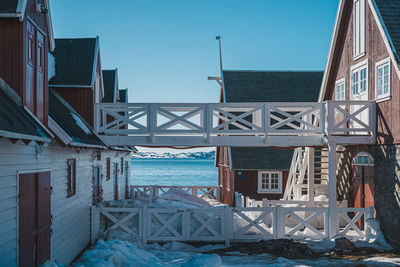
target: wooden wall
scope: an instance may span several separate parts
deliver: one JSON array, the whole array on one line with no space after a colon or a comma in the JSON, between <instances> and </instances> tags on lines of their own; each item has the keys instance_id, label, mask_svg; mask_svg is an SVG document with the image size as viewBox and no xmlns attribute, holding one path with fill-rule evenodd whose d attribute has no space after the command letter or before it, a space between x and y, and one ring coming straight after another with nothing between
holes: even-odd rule
<instances>
[{"instance_id":1,"label":"wooden wall","mask_svg":"<svg viewBox=\"0 0 400 267\"><path fill-rule=\"evenodd\" d=\"M369 6L368 1L366 1L366 55L357 60L353 60L353 26L352 1L346 1L344 17L340 26L340 34L338 38L338 45L334 54L331 72L328 81L326 94L324 99L335 99L335 95L334 91L335 85L335 81L344 78L346 79L346 100L350 100L350 83L351 79L350 74L350 67L368 58L368 79L369 97L370 101L375 99L375 63L388 57L389 55L376 22ZM400 82L396 72L393 66L397 62L391 62L391 91L392 95L391 100L381 102L377 104L377 144L396 144L400 143L400 115Z\"/></svg>"},{"instance_id":2,"label":"wooden wall","mask_svg":"<svg viewBox=\"0 0 400 267\"><path fill-rule=\"evenodd\" d=\"M6 19L2 18L4 19L0 19L0 77L6 81L22 98L23 95L24 81L23 77L25 60L24 59L24 28L22 23L20 23L18 19Z\"/></svg>"},{"instance_id":3,"label":"wooden wall","mask_svg":"<svg viewBox=\"0 0 400 267\"><path fill-rule=\"evenodd\" d=\"M90 241L90 209L92 202L92 189L93 167L101 164L104 175L106 168L106 157L110 157L112 162L121 162L121 156L130 163L130 157L116 151L102 151L101 161L93 160L93 149L86 149L62 148L54 141L37 159L34 144L26 145L21 142L13 144L6 139L0 139L0 266L16 266L17 255L17 228L18 182L17 171L39 171L45 169L51 169L51 184L52 188L51 199L51 213L53 217L52 227L53 233L51 237L51 259L63 264L69 264ZM67 162L68 158L76 158L76 194L71 197L67 198ZM113 179L105 180L105 174L102 181L104 200L113 200ZM125 183L124 174L120 174L119 191L121 200L125 195Z\"/></svg>"},{"instance_id":4,"label":"wooden wall","mask_svg":"<svg viewBox=\"0 0 400 267\"><path fill-rule=\"evenodd\" d=\"M62 96L85 120L94 128L94 96L92 88L70 88L59 87L55 88L51 88Z\"/></svg>"},{"instance_id":5,"label":"wooden wall","mask_svg":"<svg viewBox=\"0 0 400 267\"><path fill-rule=\"evenodd\" d=\"M256 200L261 200L264 198L271 200L278 200L283 198L285 188L287 181L289 171L282 171L282 194L260 194L257 192L258 188L258 171L248 170L243 170L241 175L245 177L244 179L239 179L237 175L237 171L235 171L235 182L234 180L235 187L235 191L240 193L244 196L249 197Z\"/></svg>"}]
</instances>

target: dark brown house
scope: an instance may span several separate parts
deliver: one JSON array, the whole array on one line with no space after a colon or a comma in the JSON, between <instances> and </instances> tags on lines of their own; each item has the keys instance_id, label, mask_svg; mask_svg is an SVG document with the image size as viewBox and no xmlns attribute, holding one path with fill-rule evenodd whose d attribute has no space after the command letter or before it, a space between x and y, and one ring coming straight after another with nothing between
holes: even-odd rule
<instances>
[{"instance_id":1,"label":"dark brown house","mask_svg":"<svg viewBox=\"0 0 400 267\"><path fill-rule=\"evenodd\" d=\"M258 200L264 198L275 200L282 198L284 192L293 154L293 149L287 149L284 150L270 147L264 148L232 147L218 147L216 155L216 165L219 169L219 183L221 195L221 199L225 204L234 205L234 198L235 192L241 193L243 196ZM319 71L223 71L223 85L220 98L222 102L228 103L233 102L316 102L318 98L318 93L320 89L323 72ZM257 114L247 119L252 120L257 120Z\"/></svg>"},{"instance_id":2,"label":"dark brown house","mask_svg":"<svg viewBox=\"0 0 400 267\"><path fill-rule=\"evenodd\" d=\"M381 223L381 228L389 242L395 246L400 246L400 204L399 200L400 190L399 156L400 152L400 74L399 66L400 60L400 2L384 0L342 0L339 5L329 54L320 95L320 100L368 100L377 102L376 112L377 134L376 145L357 147L345 147L346 152L340 158L338 164L338 200L347 199L351 206L358 207L375 206L376 216ZM368 119L361 114L360 119Z\"/></svg>"}]
</instances>

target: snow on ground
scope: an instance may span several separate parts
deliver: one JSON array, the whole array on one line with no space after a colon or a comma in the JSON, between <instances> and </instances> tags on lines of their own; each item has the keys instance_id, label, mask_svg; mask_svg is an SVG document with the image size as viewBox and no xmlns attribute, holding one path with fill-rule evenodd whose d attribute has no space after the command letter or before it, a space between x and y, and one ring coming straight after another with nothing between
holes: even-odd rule
<instances>
[{"instance_id":1,"label":"snow on ground","mask_svg":"<svg viewBox=\"0 0 400 267\"><path fill-rule=\"evenodd\" d=\"M88 267L97 266L101 267L150 266L180 266L184 267L217 266L231 267L238 266L353 266L361 263L370 266L400 266L400 258L373 257L355 262L350 260L319 258L311 260L301 259L291 260L266 254L256 255L249 255L238 252L231 252L221 255L203 253L225 247L221 244L208 245L197 248L190 245L178 242L170 242L163 244L145 244L137 239L137 235L132 235L120 230L113 230L108 233L105 240L98 240L95 247L85 252L79 260L71 265L75 267ZM191 195L179 189L172 189L161 195L151 203L146 200L127 200L106 202L100 205L115 207L131 207L144 206L156 208L170 208L174 209L191 208L209 208L214 206L206 201ZM366 239L354 242L357 247L372 247L382 250L392 249L386 242L380 230L378 221L370 218L367 222ZM314 240L307 237L297 240L306 243L313 251L325 251L331 249L335 246L334 240ZM59 267L64 266L49 261L44 267ZM237 227L243 226L242 218L237 218ZM247 215L254 219L258 214Z\"/></svg>"},{"instance_id":2,"label":"snow on ground","mask_svg":"<svg viewBox=\"0 0 400 267\"><path fill-rule=\"evenodd\" d=\"M362 264L369 266L400 266L400 258L395 258L373 257L357 261L345 260L339 260L324 258L319 258L311 260L305 259L290 260L282 257L274 257L268 254L254 255L243 254L236 252L231 252L221 256L214 254L205 254L199 253L222 247L222 245L208 245L204 247L196 248L189 245L177 242L171 242L163 245L155 244L131 243L127 241L115 240L105 241L99 240L94 248L85 252L81 258L71 266L75 267L123 267L128 266L133 267L140 266L147 267L154 266L171 267L169 266L186 267L213 267L258 266L356 266ZM49 262L44 265L46 267L62 267L63 265Z\"/></svg>"}]
</instances>

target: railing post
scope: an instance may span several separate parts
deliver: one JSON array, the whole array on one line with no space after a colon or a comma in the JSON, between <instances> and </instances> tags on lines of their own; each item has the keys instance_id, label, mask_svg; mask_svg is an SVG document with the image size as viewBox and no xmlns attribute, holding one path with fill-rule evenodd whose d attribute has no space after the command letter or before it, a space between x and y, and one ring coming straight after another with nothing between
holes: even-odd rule
<instances>
[{"instance_id":1,"label":"railing post","mask_svg":"<svg viewBox=\"0 0 400 267\"><path fill-rule=\"evenodd\" d=\"M268 105L266 104L264 104L263 107L263 113L262 117L263 119L264 135L264 142L266 145L269 141L270 123L270 109Z\"/></svg>"},{"instance_id":2,"label":"railing post","mask_svg":"<svg viewBox=\"0 0 400 267\"><path fill-rule=\"evenodd\" d=\"M143 206L142 211L142 238L144 243L146 244L147 242L148 228L151 232L151 219L147 218L149 217L148 212L148 208L145 206ZM150 225L147 224L150 223Z\"/></svg>"},{"instance_id":3,"label":"railing post","mask_svg":"<svg viewBox=\"0 0 400 267\"><path fill-rule=\"evenodd\" d=\"M225 206L225 210L224 214L225 218L225 246L230 246L231 227L231 225L233 218L231 209L229 206Z\"/></svg>"},{"instance_id":4,"label":"railing post","mask_svg":"<svg viewBox=\"0 0 400 267\"><path fill-rule=\"evenodd\" d=\"M210 144L211 142L211 135L213 124L213 109L211 104L206 104L204 112L206 113L204 117L204 124L206 128L206 140L207 144Z\"/></svg>"},{"instance_id":5,"label":"railing post","mask_svg":"<svg viewBox=\"0 0 400 267\"><path fill-rule=\"evenodd\" d=\"M198 190L196 185L193 185L193 187L192 192L193 196L198 197Z\"/></svg>"},{"instance_id":6,"label":"railing post","mask_svg":"<svg viewBox=\"0 0 400 267\"><path fill-rule=\"evenodd\" d=\"M307 165L308 163L307 170L307 183L308 189L307 187L308 196L308 200L310 201L314 201L314 193L315 195L314 188L314 166L315 168L314 159L314 148L310 147L308 149L307 147L307 152L309 155Z\"/></svg>"},{"instance_id":7,"label":"railing post","mask_svg":"<svg viewBox=\"0 0 400 267\"><path fill-rule=\"evenodd\" d=\"M91 245L95 245L98 235L100 227L100 212L98 207L96 206L92 206L91 209Z\"/></svg>"},{"instance_id":8,"label":"railing post","mask_svg":"<svg viewBox=\"0 0 400 267\"><path fill-rule=\"evenodd\" d=\"M149 104L148 109L147 125L149 130L149 134L150 142L152 145L154 142L154 137L157 123L156 121L157 117L156 113L158 108L153 105Z\"/></svg>"},{"instance_id":9,"label":"railing post","mask_svg":"<svg viewBox=\"0 0 400 267\"><path fill-rule=\"evenodd\" d=\"M366 223L368 219L373 218L375 217L374 210L374 206L369 206L371 207L365 208L364 217L364 226L365 224L364 228L366 225Z\"/></svg>"},{"instance_id":10,"label":"railing post","mask_svg":"<svg viewBox=\"0 0 400 267\"><path fill-rule=\"evenodd\" d=\"M336 189L336 157L337 159L336 150L336 144L329 144L329 161L328 190L328 202L329 224L329 238L333 238L337 234L338 230L338 217L336 203L336 194L337 196Z\"/></svg>"},{"instance_id":11,"label":"railing post","mask_svg":"<svg viewBox=\"0 0 400 267\"><path fill-rule=\"evenodd\" d=\"M274 207L272 207L273 211L273 235L275 239L280 239L284 237L285 233L285 218L282 209L281 205L277 205Z\"/></svg>"},{"instance_id":12,"label":"railing post","mask_svg":"<svg viewBox=\"0 0 400 267\"><path fill-rule=\"evenodd\" d=\"M216 199L219 203L221 199L220 196L220 187L218 186L215 188L216 192Z\"/></svg>"}]
</instances>

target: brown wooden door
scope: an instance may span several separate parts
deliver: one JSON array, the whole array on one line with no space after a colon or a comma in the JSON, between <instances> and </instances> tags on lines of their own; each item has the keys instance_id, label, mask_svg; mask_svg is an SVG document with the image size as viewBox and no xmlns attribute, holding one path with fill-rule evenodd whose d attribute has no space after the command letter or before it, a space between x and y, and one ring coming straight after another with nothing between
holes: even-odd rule
<instances>
[{"instance_id":1,"label":"brown wooden door","mask_svg":"<svg viewBox=\"0 0 400 267\"><path fill-rule=\"evenodd\" d=\"M354 208L364 208L374 206L374 167L365 165L353 165L353 187L352 192L354 204ZM360 219L357 223L361 228L363 225L363 220Z\"/></svg>"},{"instance_id":2,"label":"brown wooden door","mask_svg":"<svg viewBox=\"0 0 400 267\"><path fill-rule=\"evenodd\" d=\"M97 166L95 167L94 167L93 186L93 204L97 204L98 202L102 201L102 168L101 166Z\"/></svg>"},{"instance_id":3,"label":"brown wooden door","mask_svg":"<svg viewBox=\"0 0 400 267\"><path fill-rule=\"evenodd\" d=\"M119 176L118 169L119 165L118 163L114 163L113 177L114 191L114 200L118 200L119 198L119 181L118 181L119 179L118 174Z\"/></svg>"},{"instance_id":4,"label":"brown wooden door","mask_svg":"<svg viewBox=\"0 0 400 267\"><path fill-rule=\"evenodd\" d=\"M35 173L19 175L19 266L38 266L50 259L51 231L51 189L50 172L43 172L41 173Z\"/></svg>"}]
</instances>

